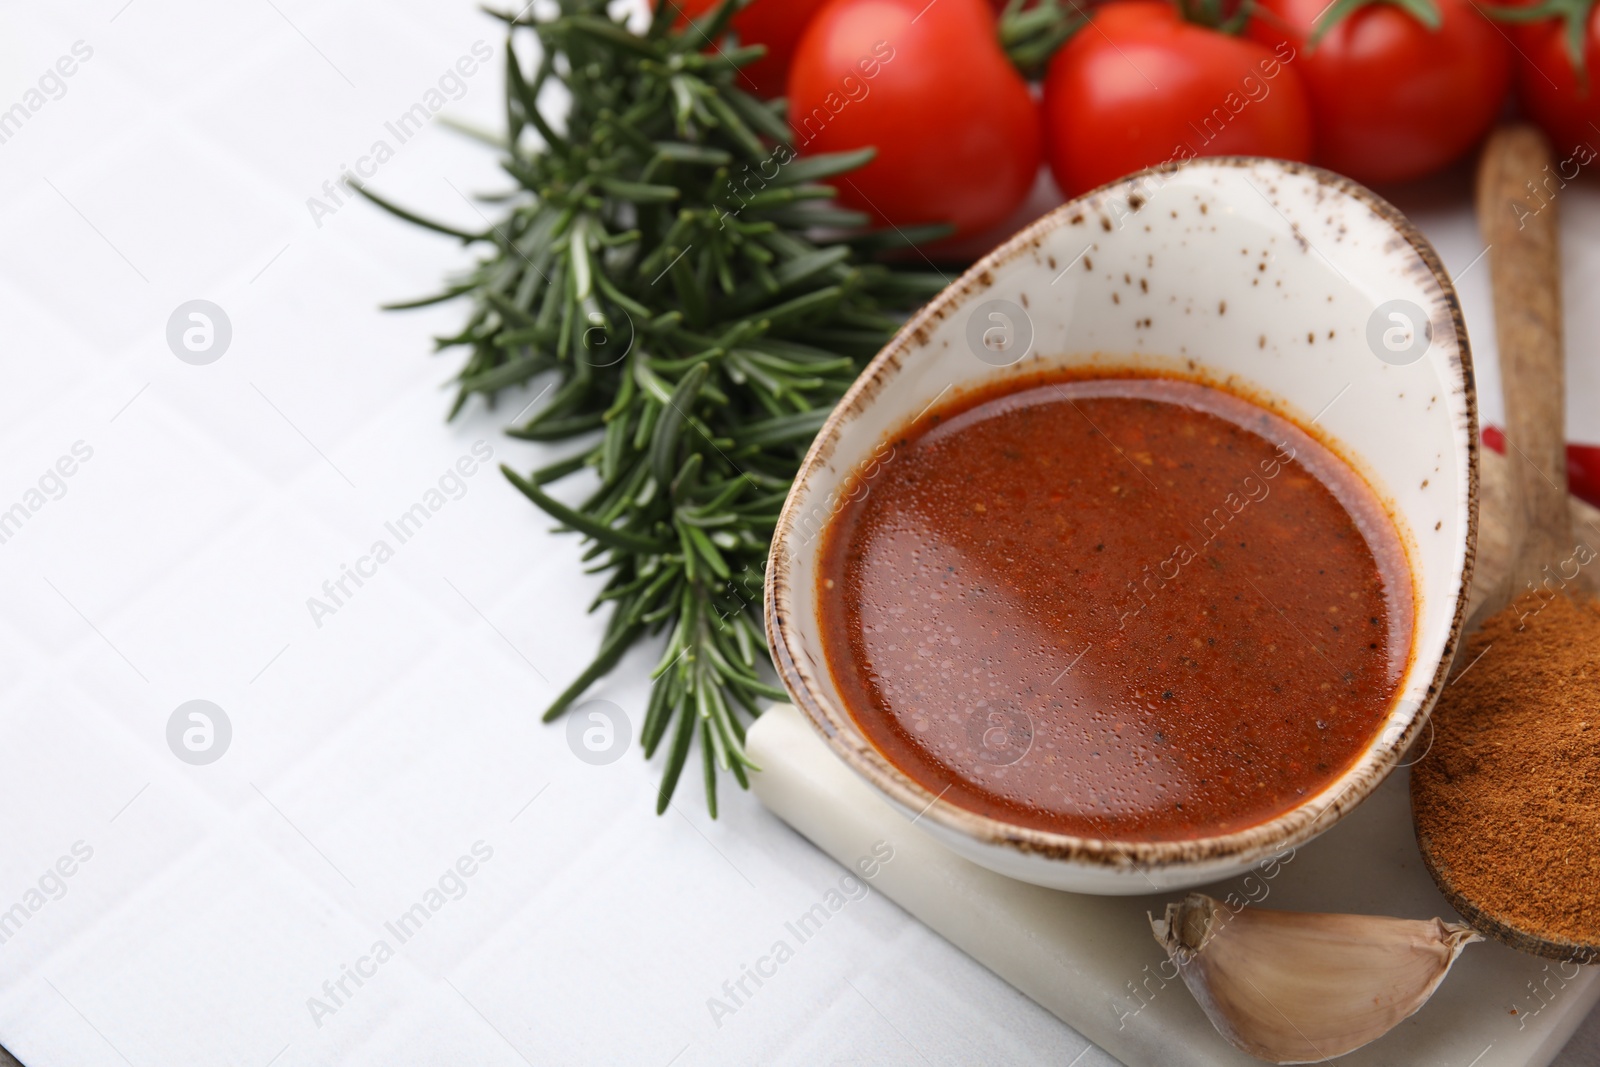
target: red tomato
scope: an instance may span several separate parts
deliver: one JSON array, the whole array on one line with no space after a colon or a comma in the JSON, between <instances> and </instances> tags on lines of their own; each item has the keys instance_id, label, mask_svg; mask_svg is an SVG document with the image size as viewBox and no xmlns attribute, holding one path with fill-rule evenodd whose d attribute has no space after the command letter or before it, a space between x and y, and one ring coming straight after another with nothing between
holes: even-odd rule
<instances>
[{"instance_id":1,"label":"red tomato","mask_svg":"<svg viewBox=\"0 0 1600 1067\"><path fill-rule=\"evenodd\" d=\"M1435 32L1398 7L1384 2L1361 7L1330 29L1312 49L1305 46L1317 18L1328 6L1327 0L1259 0L1248 33L1263 44L1294 49L1293 65L1301 74L1310 93L1316 128L1317 162L1364 183L1404 181L1424 176L1454 161L1475 145L1493 123L1505 98L1510 76L1510 52L1505 33L1466 0L1435 0L1443 20Z\"/></svg>"},{"instance_id":2,"label":"red tomato","mask_svg":"<svg viewBox=\"0 0 1600 1067\"><path fill-rule=\"evenodd\" d=\"M790 122L801 154L875 147L878 155L866 167L835 180L841 202L889 224L951 222L962 235L1001 221L1023 201L1034 181L1041 157L1038 112L1027 84L1011 65L998 43L993 15L983 0L833 0L816 16L801 39L794 58L788 88Z\"/></svg>"},{"instance_id":3,"label":"red tomato","mask_svg":"<svg viewBox=\"0 0 1600 1067\"><path fill-rule=\"evenodd\" d=\"M731 26L743 45L759 44L768 47L767 55L740 70L743 88L765 99L780 96L784 91L795 46L809 21L827 0L753 0L732 19ZM678 0L678 6L687 20L700 17L717 7L721 0ZM662 0L652 0L652 7L659 7Z\"/></svg>"},{"instance_id":4,"label":"red tomato","mask_svg":"<svg viewBox=\"0 0 1600 1067\"><path fill-rule=\"evenodd\" d=\"M1268 47L1183 21L1174 5L1156 0L1131 0L1097 7L1088 26L1078 31L1050 61L1044 87L1044 112L1049 161L1058 186L1070 197L1142 168L1177 159L1230 154L1259 155L1303 161L1311 157L1312 137L1308 97L1297 73Z\"/></svg>"},{"instance_id":5,"label":"red tomato","mask_svg":"<svg viewBox=\"0 0 1600 1067\"><path fill-rule=\"evenodd\" d=\"M1519 46L1515 76L1519 98L1525 110L1551 138L1556 155L1585 165L1593 160L1600 141L1600 87L1595 81L1600 77L1600 5L1588 10L1583 47L1585 79L1574 67L1564 39L1565 22L1558 18L1525 25L1507 26Z\"/></svg>"}]
</instances>

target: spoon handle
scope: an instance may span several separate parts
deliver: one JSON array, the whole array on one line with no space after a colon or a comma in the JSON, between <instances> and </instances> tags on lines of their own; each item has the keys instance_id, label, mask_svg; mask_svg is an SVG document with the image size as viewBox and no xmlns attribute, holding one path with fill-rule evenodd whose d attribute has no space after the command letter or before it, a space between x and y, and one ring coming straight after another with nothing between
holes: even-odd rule
<instances>
[{"instance_id":1,"label":"spoon handle","mask_svg":"<svg viewBox=\"0 0 1600 1067\"><path fill-rule=\"evenodd\" d=\"M1548 142L1535 127L1514 124L1494 131L1487 144L1478 171L1477 208L1480 230L1488 247L1509 457L1513 466L1509 587L1500 603L1542 581L1545 566L1554 572L1574 550L1566 490L1564 377L1557 202L1563 183L1554 166Z\"/></svg>"}]
</instances>

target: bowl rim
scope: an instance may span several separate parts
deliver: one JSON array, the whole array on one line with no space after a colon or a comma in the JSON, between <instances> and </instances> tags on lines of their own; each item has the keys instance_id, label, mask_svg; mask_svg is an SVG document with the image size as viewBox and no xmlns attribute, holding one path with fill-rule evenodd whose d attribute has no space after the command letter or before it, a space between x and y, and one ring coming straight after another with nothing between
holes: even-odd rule
<instances>
[{"instance_id":1,"label":"bowl rim","mask_svg":"<svg viewBox=\"0 0 1600 1067\"><path fill-rule=\"evenodd\" d=\"M1474 566L1478 528L1479 426L1470 343L1456 290L1431 242L1396 207L1353 179L1304 163L1249 156L1212 156L1171 162L1142 170L1071 199L1034 221L976 262L912 316L867 365L829 415L808 450L776 522L764 584L764 620L769 650L786 690L833 751L891 802L951 833L1021 855L1126 873L1194 866L1248 865L1262 856L1303 843L1327 829L1368 797L1392 772L1429 717L1461 641ZM847 710L823 699L792 624L791 539L797 526L799 487L830 462L841 424L863 412L881 389L880 379L926 344L930 327L993 282L992 272L1040 245L1045 235L1069 224L1073 214L1099 206L1120 189L1135 211L1144 204L1146 183L1183 171L1208 168L1265 169L1311 179L1336 194L1364 204L1409 244L1429 270L1423 279L1430 319L1445 314L1454 325L1455 353L1448 363L1446 386L1462 390L1467 424L1467 520L1464 553L1451 626L1428 686L1402 731L1381 730L1331 795L1327 788L1267 821L1225 834L1173 841L1129 841L1073 835L1020 826L963 808L936 795L895 766L868 741Z\"/></svg>"}]
</instances>

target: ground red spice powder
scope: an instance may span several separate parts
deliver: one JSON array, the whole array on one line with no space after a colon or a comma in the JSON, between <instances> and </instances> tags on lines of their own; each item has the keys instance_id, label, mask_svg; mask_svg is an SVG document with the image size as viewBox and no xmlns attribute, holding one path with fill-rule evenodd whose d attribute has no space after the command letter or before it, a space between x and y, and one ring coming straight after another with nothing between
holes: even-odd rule
<instances>
[{"instance_id":1,"label":"ground red spice powder","mask_svg":"<svg viewBox=\"0 0 1600 1067\"><path fill-rule=\"evenodd\" d=\"M1412 803L1418 833L1449 883L1492 919L1546 940L1600 944L1600 602L1528 594L1491 618L1469 642L1464 668L1445 688L1432 715L1435 737L1431 750L1412 768Z\"/></svg>"}]
</instances>

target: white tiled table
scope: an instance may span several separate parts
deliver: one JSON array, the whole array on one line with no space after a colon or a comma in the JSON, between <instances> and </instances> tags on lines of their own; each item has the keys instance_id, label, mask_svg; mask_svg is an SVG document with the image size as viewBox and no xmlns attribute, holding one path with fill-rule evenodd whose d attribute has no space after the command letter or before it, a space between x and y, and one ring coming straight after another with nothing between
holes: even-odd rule
<instances>
[{"instance_id":1,"label":"white tiled table","mask_svg":"<svg viewBox=\"0 0 1600 1067\"><path fill-rule=\"evenodd\" d=\"M531 466L541 450L498 436L503 419L475 409L453 426L441 423L452 357L430 358L430 336L456 324L458 308L383 315L379 302L429 292L464 255L453 242L408 229L360 203L314 218L306 202L383 138L397 151L371 178L387 194L470 227L478 220L459 194L499 187L492 155L433 124L401 145L384 126L420 101L478 40L499 51L499 28L467 2L89 0L6 9L0 24L0 106L30 110L0 145L0 512L22 502L29 516L0 543L0 910L25 905L0 947L0 1040L28 1064L552 1063L1110 1062L1051 1017L876 895L855 903L736 1016L714 1021L705 1003L839 876L835 866L746 795L725 793L721 821L708 821L693 779L665 819L652 815L654 769L631 757L602 768L581 763L536 713L585 662L600 634L574 538L561 538L487 465L319 626L306 605L481 440L498 460ZM1600 197L1576 188L1567 193L1573 436L1600 440L1600 372L1592 353L1600 310L1577 295L1600 280ZM166 722L179 703L201 697L224 708L234 732L226 757L208 767L184 764L166 747ZM228 352L208 367L179 362L164 339L169 314L195 297L221 305L234 331ZM1460 186L1405 201L1458 272L1481 250ZM1499 411L1483 265L1462 280L1486 416ZM500 118L499 60L461 81L447 113L493 127ZM648 651L633 654L600 693L636 717L643 707ZM444 877L449 896L403 944L386 929ZM92 453L32 511L29 490L78 444ZM1561 1062L1600 1062L1600 1026L1593 1018ZM73 76L26 95L81 40ZM370 974L334 1000L323 988L357 965ZM445 874L476 845L479 857L469 878ZM392 960L361 963L379 938L397 949Z\"/></svg>"}]
</instances>

